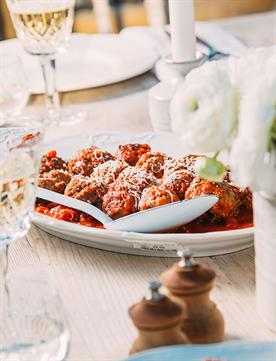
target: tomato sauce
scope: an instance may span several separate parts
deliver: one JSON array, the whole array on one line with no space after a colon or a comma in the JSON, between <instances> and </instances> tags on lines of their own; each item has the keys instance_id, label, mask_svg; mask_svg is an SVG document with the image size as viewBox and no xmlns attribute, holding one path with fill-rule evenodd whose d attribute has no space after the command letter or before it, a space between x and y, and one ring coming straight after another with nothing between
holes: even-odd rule
<instances>
[{"instance_id":1,"label":"tomato sauce","mask_svg":"<svg viewBox=\"0 0 276 361\"><path fill-rule=\"evenodd\" d=\"M232 230L248 228L253 226L253 213L245 209L239 212L239 215L236 217L232 217L224 221L212 223L206 217L205 219L199 218L194 221L183 226L179 228L176 232L179 233L199 233L214 232ZM80 211L53 203L47 204L36 204L35 211L41 214L60 220L95 228L104 229L104 226L98 221L92 217Z\"/></svg>"},{"instance_id":2,"label":"tomato sauce","mask_svg":"<svg viewBox=\"0 0 276 361\"><path fill-rule=\"evenodd\" d=\"M84 213L74 209L59 205L55 203L51 203L47 204L36 204L35 211L41 214L60 220L78 224L89 227L98 228L104 229L102 224L98 221L92 217Z\"/></svg>"},{"instance_id":3,"label":"tomato sauce","mask_svg":"<svg viewBox=\"0 0 276 361\"><path fill-rule=\"evenodd\" d=\"M203 220L199 218L194 221L187 224L179 228L178 233L201 233L212 232L225 231L241 229L253 227L253 212L246 210L242 210L237 217L232 217L225 220L219 221L213 223L207 220Z\"/></svg>"}]
</instances>

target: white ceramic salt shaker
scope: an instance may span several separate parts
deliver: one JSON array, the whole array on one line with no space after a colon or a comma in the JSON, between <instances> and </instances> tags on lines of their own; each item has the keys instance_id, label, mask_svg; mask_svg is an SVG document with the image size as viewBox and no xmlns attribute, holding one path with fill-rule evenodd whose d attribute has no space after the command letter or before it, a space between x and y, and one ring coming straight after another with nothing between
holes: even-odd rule
<instances>
[{"instance_id":1,"label":"white ceramic salt shaker","mask_svg":"<svg viewBox=\"0 0 276 361\"><path fill-rule=\"evenodd\" d=\"M162 81L150 89L149 94L149 112L152 126L155 132L171 132L171 123L169 111L170 107L170 103L179 85L182 83L183 79L181 78L174 78L166 81Z\"/></svg>"}]
</instances>

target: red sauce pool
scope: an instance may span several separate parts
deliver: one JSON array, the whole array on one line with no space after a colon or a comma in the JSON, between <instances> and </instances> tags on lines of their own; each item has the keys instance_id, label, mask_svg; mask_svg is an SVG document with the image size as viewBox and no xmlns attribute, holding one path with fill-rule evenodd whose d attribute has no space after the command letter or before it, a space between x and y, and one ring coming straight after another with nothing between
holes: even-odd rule
<instances>
[{"instance_id":1,"label":"red sauce pool","mask_svg":"<svg viewBox=\"0 0 276 361\"><path fill-rule=\"evenodd\" d=\"M213 232L233 230L242 229L246 228L253 227L253 212L246 209L240 211L238 216L229 218L224 221L221 221L213 224L209 221L204 221L199 218L194 221L183 226L178 230L178 233L200 233Z\"/></svg>"},{"instance_id":2,"label":"red sauce pool","mask_svg":"<svg viewBox=\"0 0 276 361\"><path fill-rule=\"evenodd\" d=\"M92 217L84 213L74 209L59 205L55 203L51 203L47 204L36 204L35 211L41 214L60 220L78 224L89 227L100 228L104 228L102 224L98 221Z\"/></svg>"},{"instance_id":3,"label":"red sauce pool","mask_svg":"<svg viewBox=\"0 0 276 361\"><path fill-rule=\"evenodd\" d=\"M247 228L253 226L253 214L247 210L242 210L237 217L230 218L225 221L218 223L211 223L200 218L184 226L180 227L177 231L177 233L201 233L223 231L241 229ZM80 211L63 206L53 203L47 204L36 204L35 211L41 214L60 220L95 228L104 229L103 225L98 221L92 217Z\"/></svg>"}]
</instances>

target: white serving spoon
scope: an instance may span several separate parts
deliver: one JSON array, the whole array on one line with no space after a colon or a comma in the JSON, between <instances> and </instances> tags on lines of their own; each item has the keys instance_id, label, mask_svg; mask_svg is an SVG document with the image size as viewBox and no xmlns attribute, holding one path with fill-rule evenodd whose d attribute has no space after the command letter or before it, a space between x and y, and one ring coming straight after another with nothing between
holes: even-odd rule
<instances>
[{"instance_id":1,"label":"white serving spoon","mask_svg":"<svg viewBox=\"0 0 276 361\"><path fill-rule=\"evenodd\" d=\"M202 196L197 198L176 202L142 211L114 220L96 207L90 204L52 191L38 187L36 193L37 197L48 201L56 203L85 212L102 223L106 229L111 230L145 233L163 231L178 227L194 220L207 211L219 200L215 195Z\"/></svg>"}]
</instances>

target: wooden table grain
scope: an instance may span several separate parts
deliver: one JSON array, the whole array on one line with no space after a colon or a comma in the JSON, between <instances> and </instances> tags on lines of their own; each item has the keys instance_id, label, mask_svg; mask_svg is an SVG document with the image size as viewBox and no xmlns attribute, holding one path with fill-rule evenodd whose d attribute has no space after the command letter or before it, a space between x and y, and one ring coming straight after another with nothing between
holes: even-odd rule
<instances>
[{"instance_id":1,"label":"wooden table grain","mask_svg":"<svg viewBox=\"0 0 276 361\"><path fill-rule=\"evenodd\" d=\"M106 252L74 244L50 235L33 226L27 236L11 246L10 255L10 269L11 275L16 271L26 275L42 275L50 279L59 290L67 315L71 331L71 345L68 361L91 361L122 360L127 354L136 333L127 313L128 307L139 300L146 292L148 281L158 279L160 273L170 267L175 259L132 256ZM147 90L157 82L152 73L148 73L134 79L110 86L63 94L63 103L79 106L88 111L88 121L78 126L64 127L54 132L49 130L47 137L58 138L65 135L104 131L130 131L137 132L151 130L147 104ZM226 323L226 339L261 340L276 340L276 336L265 327L255 311L254 250L251 248L238 253L222 256L203 258L199 261L210 265L217 273L216 285L212 293L212 297L224 315ZM250 46L269 45L275 42L276 33L274 12L225 20L220 22L227 30L231 31ZM41 97L32 98L32 106L40 106L42 101Z\"/></svg>"}]
</instances>

